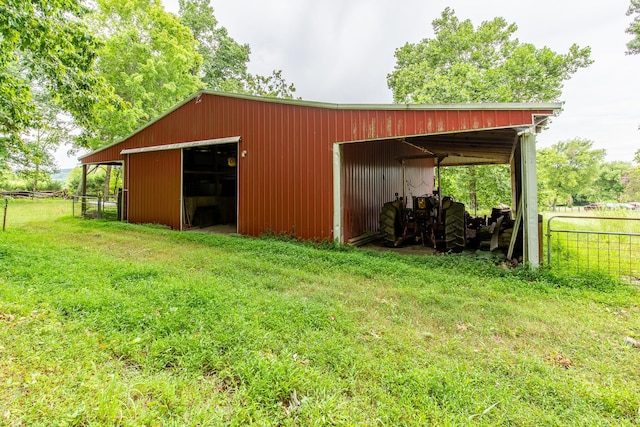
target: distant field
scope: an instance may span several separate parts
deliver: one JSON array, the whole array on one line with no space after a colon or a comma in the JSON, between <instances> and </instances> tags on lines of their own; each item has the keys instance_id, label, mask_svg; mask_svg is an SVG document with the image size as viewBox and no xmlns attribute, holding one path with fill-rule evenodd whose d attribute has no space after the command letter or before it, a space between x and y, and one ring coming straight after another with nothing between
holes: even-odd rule
<instances>
[{"instance_id":1,"label":"distant field","mask_svg":"<svg viewBox=\"0 0 640 427\"><path fill-rule=\"evenodd\" d=\"M626 337L640 339L640 293L637 287L597 276L579 276L512 270L460 256L405 256L268 238L250 238L174 232L156 227L71 218L71 201L11 201L6 232L0 234L0 426L263 425L301 426L318 425L507 425L636 426L640 421L640 350L624 342Z\"/></svg>"},{"instance_id":2,"label":"distant field","mask_svg":"<svg viewBox=\"0 0 640 427\"><path fill-rule=\"evenodd\" d=\"M66 182L67 177L69 174L73 169L71 168L66 168L68 169L64 169L58 170L60 171L56 173L51 175L52 180L59 181L63 183Z\"/></svg>"}]
</instances>

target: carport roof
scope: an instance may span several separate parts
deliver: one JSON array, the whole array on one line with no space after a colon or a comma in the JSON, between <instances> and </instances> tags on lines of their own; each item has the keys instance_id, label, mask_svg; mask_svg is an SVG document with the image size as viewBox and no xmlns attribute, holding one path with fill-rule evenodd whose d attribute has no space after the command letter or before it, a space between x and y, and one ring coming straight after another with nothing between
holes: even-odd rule
<instances>
[{"instance_id":1,"label":"carport roof","mask_svg":"<svg viewBox=\"0 0 640 427\"><path fill-rule=\"evenodd\" d=\"M439 159L439 165L444 166L479 165L488 164L504 164L509 163L520 128L509 128L484 130L457 132L457 133L429 135L406 138L402 141L413 145L423 150L425 154L411 157L414 158L434 158Z\"/></svg>"}]
</instances>

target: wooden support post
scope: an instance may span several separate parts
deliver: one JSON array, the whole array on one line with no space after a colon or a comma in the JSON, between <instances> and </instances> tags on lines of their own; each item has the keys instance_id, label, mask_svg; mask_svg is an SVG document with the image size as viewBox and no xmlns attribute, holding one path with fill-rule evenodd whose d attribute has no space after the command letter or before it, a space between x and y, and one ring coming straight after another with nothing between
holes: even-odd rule
<instances>
[{"instance_id":1,"label":"wooden support post","mask_svg":"<svg viewBox=\"0 0 640 427\"><path fill-rule=\"evenodd\" d=\"M442 200L441 175L440 166L441 158L436 158L437 164L437 181L438 198L439 202L438 211L438 223L441 224L442 222L442 207L443 209Z\"/></svg>"},{"instance_id":2,"label":"wooden support post","mask_svg":"<svg viewBox=\"0 0 640 427\"><path fill-rule=\"evenodd\" d=\"M523 212L522 205L522 198L518 205L516 213L516 217L511 238L510 243L507 254L507 259L510 260L512 259L516 241L517 239L519 229L522 221Z\"/></svg>"},{"instance_id":3,"label":"wooden support post","mask_svg":"<svg viewBox=\"0 0 640 427\"><path fill-rule=\"evenodd\" d=\"M5 198L4 214L2 231L4 232L6 228L7 211L8 209L9 199L7 198Z\"/></svg>"},{"instance_id":4,"label":"wooden support post","mask_svg":"<svg viewBox=\"0 0 640 427\"><path fill-rule=\"evenodd\" d=\"M122 188L118 188L117 193L117 217L118 221L123 221L123 192Z\"/></svg>"}]
</instances>

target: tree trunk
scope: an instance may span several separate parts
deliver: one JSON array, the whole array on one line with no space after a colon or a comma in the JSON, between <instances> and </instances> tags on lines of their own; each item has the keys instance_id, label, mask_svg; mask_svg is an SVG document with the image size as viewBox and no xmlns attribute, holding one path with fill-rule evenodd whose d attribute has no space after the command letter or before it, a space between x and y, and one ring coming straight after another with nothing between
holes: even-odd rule
<instances>
[{"instance_id":1,"label":"tree trunk","mask_svg":"<svg viewBox=\"0 0 640 427\"><path fill-rule=\"evenodd\" d=\"M106 169L105 175L104 190L104 196L105 200L109 197L110 191L110 186L111 174L112 166L107 164Z\"/></svg>"},{"instance_id":2,"label":"tree trunk","mask_svg":"<svg viewBox=\"0 0 640 427\"><path fill-rule=\"evenodd\" d=\"M118 194L118 190L117 190L119 179L120 179L121 167L116 167L115 170L114 186L112 194L116 195Z\"/></svg>"},{"instance_id":3,"label":"tree trunk","mask_svg":"<svg viewBox=\"0 0 640 427\"><path fill-rule=\"evenodd\" d=\"M33 189L34 194L37 190L38 179L39 173L39 164L36 163L35 166L35 172L34 176Z\"/></svg>"},{"instance_id":4,"label":"tree trunk","mask_svg":"<svg viewBox=\"0 0 640 427\"><path fill-rule=\"evenodd\" d=\"M475 215L477 212L477 180L478 180L475 167L471 166L469 168L470 187L469 185L470 201L470 210L474 210L473 211Z\"/></svg>"}]
</instances>

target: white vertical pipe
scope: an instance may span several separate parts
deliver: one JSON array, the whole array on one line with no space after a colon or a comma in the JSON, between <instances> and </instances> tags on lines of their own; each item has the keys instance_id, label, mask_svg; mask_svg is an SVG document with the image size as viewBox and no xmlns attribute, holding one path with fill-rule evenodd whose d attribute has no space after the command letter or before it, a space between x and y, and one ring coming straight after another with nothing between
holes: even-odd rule
<instances>
[{"instance_id":1,"label":"white vertical pipe","mask_svg":"<svg viewBox=\"0 0 640 427\"><path fill-rule=\"evenodd\" d=\"M539 255L538 222L537 187L536 158L536 139L532 129L521 134L520 138L521 150L522 199L523 213L522 217L523 221L523 235L524 261L534 268L538 267L540 263Z\"/></svg>"},{"instance_id":2,"label":"white vertical pipe","mask_svg":"<svg viewBox=\"0 0 640 427\"><path fill-rule=\"evenodd\" d=\"M342 208L341 185L341 146L337 143L333 145L333 193L334 217L333 238L336 243L343 243L342 226Z\"/></svg>"}]
</instances>

